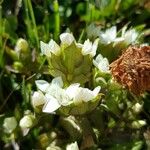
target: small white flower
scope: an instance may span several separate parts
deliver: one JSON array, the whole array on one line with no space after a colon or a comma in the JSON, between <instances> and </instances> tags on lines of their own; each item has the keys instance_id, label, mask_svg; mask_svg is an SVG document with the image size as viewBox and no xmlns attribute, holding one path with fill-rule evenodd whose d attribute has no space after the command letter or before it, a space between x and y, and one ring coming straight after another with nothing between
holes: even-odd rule
<instances>
[{"instance_id":1,"label":"small white flower","mask_svg":"<svg viewBox=\"0 0 150 150\"><path fill-rule=\"evenodd\" d=\"M138 36L138 34L135 29L131 29L131 30L126 31L128 32L122 33L122 36L127 44L130 44L135 42Z\"/></svg>"},{"instance_id":2,"label":"small white flower","mask_svg":"<svg viewBox=\"0 0 150 150\"><path fill-rule=\"evenodd\" d=\"M33 116L29 115L24 116L21 120L20 119L19 126L22 128L28 128L32 127L33 123Z\"/></svg>"},{"instance_id":3,"label":"small white flower","mask_svg":"<svg viewBox=\"0 0 150 150\"><path fill-rule=\"evenodd\" d=\"M117 30L116 26L114 26L108 29L104 32L101 32L99 36L100 38L100 42L105 44L109 44L113 42L120 42L124 40L124 38L122 37L118 37L117 39Z\"/></svg>"},{"instance_id":4,"label":"small white flower","mask_svg":"<svg viewBox=\"0 0 150 150\"><path fill-rule=\"evenodd\" d=\"M97 87L92 91L87 88L85 88L79 87L76 91L76 92L75 96L73 100L75 104L82 102L82 101L87 102L94 99L94 97L95 99L98 94L100 90L100 87Z\"/></svg>"},{"instance_id":5,"label":"small white flower","mask_svg":"<svg viewBox=\"0 0 150 150\"><path fill-rule=\"evenodd\" d=\"M66 150L79 150L79 148L77 142L73 142L75 143L72 143L68 145L67 144Z\"/></svg>"},{"instance_id":6,"label":"small white flower","mask_svg":"<svg viewBox=\"0 0 150 150\"><path fill-rule=\"evenodd\" d=\"M50 57L51 57L51 53L49 45L41 41L40 42L41 52L42 54L47 56Z\"/></svg>"},{"instance_id":7,"label":"small white flower","mask_svg":"<svg viewBox=\"0 0 150 150\"><path fill-rule=\"evenodd\" d=\"M52 41L52 38L48 44L41 41L40 42L41 50L42 54L46 55L47 57L51 57L51 53L56 54L54 55L59 55L60 53L60 48L58 44L53 40Z\"/></svg>"},{"instance_id":8,"label":"small white flower","mask_svg":"<svg viewBox=\"0 0 150 150\"><path fill-rule=\"evenodd\" d=\"M138 113L142 111L143 105L138 103L136 103L132 108L135 113Z\"/></svg>"},{"instance_id":9,"label":"small white flower","mask_svg":"<svg viewBox=\"0 0 150 150\"><path fill-rule=\"evenodd\" d=\"M146 121L144 120L135 120L137 121L133 121L131 125L132 125L132 128L138 129L146 125Z\"/></svg>"},{"instance_id":10,"label":"small white flower","mask_svg":"<svg viewBox=\"0 0 150 150\"><path fill-rule=\"evenodd\" d=\"M87 102L95 98L98 94L100 90L100 87L97 87L92 91L87 88L85 88L79 87L79 84L74 84L70 85L66 90L66 92L69 96L71 100L72 99L75 104L79 103L83 102L81 101Z\"/></svg>"},{"instance_id":11,"label":"small white flower","mask_svg":"<svg viewBox=\"0 0 150 150\"><path fill-rule=\"evenodd\" d=\"M60 53L60 48L58 44L52 39L51 39L48 44L50 48L51 53L56 54L54 55L59 55Z\"/></svg>"},{"instance_id":12,"label":"small white flower","mask_svg":"<svg viewBox=\"0 0 150 150\"><path fill-rule=\"evenodd\" d=\"M96 54L96 52L98 45L98 43L99 39L96 39L92 45L92 43L88 38L84 43L82 49L82 53L83 55L87 55L90 54L93 58Z\"/></svg>"},{"instance_id":13,"label":"small white flower","mask_svg":"<svg viewBox=\"0 0 150 150\"><path fill-rule=\"evenodd\" d=\"M107 59L108 58L102 58L104 57L100 54L95 58L97 59L93 60L93 63L100 71L105 72L109 72L109 63Z\"/></svg>"},{"instance_id":14,"label":"small white flower","mask_svg":"<svg viewBox=\"0 0 150 150\"><path fill-rule=\"evenodd\" d=\"M60 36L61 43L65 45L69 45L68 46L72 44L73 41L75 41L74 36L70 33L62 33Z\"/></svg>"},{"instance_id":15,"label":"small white flower","mask_svg":"<svg viewBox=\"0 0 150 150\"><path fill-rule=\"evenodd\" d=\"M7 133L11 133L17 126L17 122L15 117L8 117L10 118L5 118L4 121L3 128L4 126L4 131Z\"/></svg>"},{"instance_id":16,"label":"small white flower","mask_svg":"<svg viewBox=\"0 0 150 150\"><path fill-rule=\"evenodd\" d=\"M36 82L38 88L42 91L46 93L44 97L45 97L46 101L43 108L43 112L52 113L53 113L62 106L67 106L73 103L78 104L76 103L87 102L95 98L98 94L100 90L100 87L97 87L92 91L87 88L78 87L81 85L78 83L76 83L71 85L67 88L63 89L63 82L61 78L59 77L56 78L54 78L50 84L43 80L41 81Z\"/></svg>"},{"instance_id":17,"label":"small white flower","mask_svg":"<svg viewBox=\"0 0 150 150\"><path fill-rule=\"evenodd\" d=\"M34 92L31 99L32 99L32 104L34 108L35 108L44 104L45 102L45 98L44 94L40 91L35 91L37 92Z\"/></svg>"}]
</instances>

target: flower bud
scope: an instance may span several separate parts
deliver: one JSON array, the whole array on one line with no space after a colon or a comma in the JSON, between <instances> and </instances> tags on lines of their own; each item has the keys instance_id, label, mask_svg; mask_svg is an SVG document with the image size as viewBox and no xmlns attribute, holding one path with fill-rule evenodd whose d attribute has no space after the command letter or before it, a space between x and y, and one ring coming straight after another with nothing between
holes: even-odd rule
<instances>
[{"instance_id":1,"label":"flower bud","mask_svg":"<svg viewBox=\"0 0 150 150\"><path fill-rule=\"evenodd\" d=\"M68 45L68 46L72 44L73 41L75 41L74 36L70 33L62 33L60 36L61 44Z\"/></svg>"},{"instance_id":2,"label":"flower bud","mask_svg":"<svg viewBox=\"0 0 150 150\"><path fill-rule=\"evenodd\" d=\"M144 120L135 120L137 121L133 121L131 125L132 127L133 128L138 129L146 125L146 121Z\"/></svg>"},{"instance_id":3,"label":"flower bud","mask_svg":"<svg viewBox=\"0 0 150 150\"><path fill-rule=\"evenodd\" d=\"M28 43L25 39L21 38L20 37L17 41L15 48L15 51L19 53L23 52L24 53L28 52L29 48L28 50L29 46Z\"/></svg>"},{"instance_id":4,"label":"flower bud","mask_svg":"<svg viewBox=\"0 0 150 150\"><path fill-rule=\"evenodd\" d=\"M137 114L141 112L142 110L143 105L139 104L140 103L136 103L132 108L135 114L136 113Z\"/></svg>"},{"instance_id":5,"label":"flower bud","mask_svg":"<svg viewBox=\"0 0 150 150\"><path fill-rule=\"evenodd\" d=\"M67 144L66 150L79 150L79 148L77 142L73 142L75 143L72 143L68 145Z\"/></svg>"},{"instance_id":6,"label":"flower bud","mask_svg":"<svg viewBox=\"0 0 150 150\"><path fill-rule=\"evenodd\" d=\"M17 126L17 122L15 117L8 117L10 118L5 118L4 121L3 125L4 129L5 132L8 133L12 133L13 131Z\"/></svg>"},{"instance_id":7,"label":"flower bud","mask_svg":"<svg viewBox=\"0 0 150 150\"><path fill-rule=\"evenodd\" d=\"M97 59L93 60L93 64L102 72L106 72L107 74L109 71L109 63L107 59L108 58L102 58L104 57L100 54L95 58Z\"/></svg>"},{"instance_id":8,"label":"flower bud","mask_svg":"<svg viewBox=\"0 0 150 150\"><path fill-rule=\"evenodd\" d=\"M48 44L41 41L40 42L41 50L42 54L46 55L47 57L51 57L51 54L53 54L57 56L60 54L60 48L58 44L53 40L51 39L49 43Z\"/></svg>"},{"instance_id":9,"label":"flower bud","mask_svg":"<svg viewBox=\"0 0 150 150\"><path fill-rule=\"evenodd\" d=\"M24 116L21 120L20 119L19 126L24 129L25 128L31 128L33 126L34 116L32 115L28 115Z\"/></svg>"}]
</instances>

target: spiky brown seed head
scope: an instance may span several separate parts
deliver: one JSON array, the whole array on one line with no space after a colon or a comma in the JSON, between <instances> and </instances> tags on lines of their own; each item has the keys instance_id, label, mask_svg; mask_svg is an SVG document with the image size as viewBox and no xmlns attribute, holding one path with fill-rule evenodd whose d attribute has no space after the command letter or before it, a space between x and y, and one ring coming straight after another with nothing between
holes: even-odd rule
<instances>
[{"instance_id":1,"label":"spiky brown seed head","mask_svg":"<svg viewBox=\"0 0 150 150\"><path fill-rule=\"evenodd\" d=\"M115 61L111 63L110 68L111 66L111 71L114 78L116 80L124 86L126 87L132 92L137 95L139 95L143 93L145 91L150 90L150 46L144 46L140 47L134 46L135 47L130 46L130 47L126 49L120 57Z\"/></svg>"}]
</instances>

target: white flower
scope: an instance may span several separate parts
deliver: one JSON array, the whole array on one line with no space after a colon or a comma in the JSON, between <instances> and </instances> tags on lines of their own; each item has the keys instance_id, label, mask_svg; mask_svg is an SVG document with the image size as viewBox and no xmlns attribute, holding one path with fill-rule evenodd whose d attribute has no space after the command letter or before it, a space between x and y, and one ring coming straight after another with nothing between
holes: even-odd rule
<instances>
[{"instance_id":1,"label":"white flower","mask_svg":"<svg viewBox=\"0 0 150 150\"><path fill-rule=\"evenodd\" d=\"M120 42L124 40L124 38L122 37L117 38L117 30L116 26L114 26L110 28L105 31L106 32L101 32L99 36L100 38L100 42L104 43L105 44L110 44L112 42Z\"/></svg>"},{"instance_id":2,"label":"white flower","mask_svg":"<svg viewBox=\"0 0 150 150\"><path fill-rule=\"evenodd\" d=\"M35 108L44 104L45 102L45 98L44 94L40 91L35 91L37 92L34 92L31 99L32 99L32 104L34 108Z\"/></svg>"},{"instance_id":3,"label":"white flower","mask_svg":"<svg viewBox=\"0 0 150 150\"><path fill-rule=\"evenodd\" d=\"M66 90L66 92L73 101L75 104L81 103L82 101L87 102L95 98L96 98L96 97L98 94L100 90L100 87L99 86L97 87L92 91L87 88L85 88L79 87L79 84L72 84L74 85L70 85Z\"/></svg>"},{"instance_id":4,"label":"white flower","mask_svg":"<svg viewBox=\"0 0 150 150\"><path fill-rule=\"evenodd\" d=\"M142 111L143 105L138 103L136 103L132 108L135 113L138 113Z\"/></svg>"},{"instance_id":5,"label":"white flower","mask_svg":"<svg viewBox=\"0 0 150 150\"><path fill-rule=\"evenodd\" d=\"M42 54L47 55L45 56L51 57L51 53L56 54L54 55L59 55L60 53L60 48L58 44L53 40L51 39L49 43L48 44L41 41L40 42L41 50Z\"/></svg>"},{"instance_id":6,"label":"white flower","mask_svg":"<svg viewBox=\"0 0 150 150\"><path fill-rule=\"evenodd\" d=\"M97 59L93 60L93 63L100 71L105 72L109 72L109 63L107 59L108 58L102 58L104 57L100 54L95 58Z\"/></svg>"},{"instance_id":7,"label":"white flower","mask_svg":"<svg viewBox=\"0 0 150 150\"><path fill-rule=\"evenodd\" d=\"M87 102L94 99L94 97L95 99L98 94L100 90L100 87L97 87L92 91L87 88L85 88L79 87L76 92L75 96L74 96L73 100L75 104L82 102L82 101Z\"/></svg>"},{"instance_id":8,"label":"white flower","mask_svg":"<svg viewBox=\"0 0 150 150\"><path fill-rule=\"evenodd\" d=\"M82 53L83 55L87 55L90 54L93 58L96 54L96 52L98 45L98 43L99 39L96 39L92 45L92 43L88 38L84 43L82 49Z\"/></svg>"},{"instance_id":9,"label":"white flower","mask_svg":"<svg viewBox=\"0 0 150 150\"><path fill-rule=\"evenodd\" d=\"M7 133L11 133L17 126L17 122L15 117L8 117L10 118L5 118L4 121L3 128L4 126L4 131Z\"/></svg>"},{"instance_id":10,"label":"white flower","mask_svg":"<svg viewBox=\"0 0 150 150\"><path fill-rule=\"evenodd\" d=\"M74 36L70 33L62 33L60 36L61 43L65 45L69 45L68 46L72 44L73 41L75 41Z\"/></svg>"},{"instance_id":11,"label":"white flower","mask_svg":"<svg viewBox=\"0 0 150 150\"><path fill-rule=\"evenodd\" d=\"M121 38L117 38L117 31L116 26L114 26L110 28L105 31L106 32L101 32L100 34L100 38L101 40L100 41L105 44L110 44L111 42L115 42L116 41L117 42L125 40L124 39L120 37Z\"/></svg>"},{"instance_id":12,"label":"white flower","mask_svg":"<svg viewBox=\"0 0 150 150\"><path fill-rule=\"evenodd\" d=\"M21 128L28 128L32 127L33 123L33 116L31 115L27 115L25 116L20 120L19 125Z\"/></svg>"},{"instance_id":13,"label":"white flower","mask_svg":"<svg viewBox=\"0 0 150 150\"><path fill-rule=\"evenodd\" d=\"M73 142L75 143L72 143L68 145L67 144L66 150L79 150L79 148L77 142Z\"/></svg>"},{"instance_id":14,"label":"white flower","mask_svg":"<svg viewBox=\"0 0 150 150\"><path fill-rule=\"evenodd\" d=\"M60 48L58 44L52 39L51 39L48 44L50 48L50 50L53 54L58 55L60 54Z\"/></svg>"},{"instance_id":15,"label":"white flower","mask_svg":"<svg viewBox=\"0 0 150 150\"><path fill-rule=\"evenodd\" d=\"M144 120L135 120L137 121L133 121L131 125L132 127L133 128L138 129L146 125L146 121Z\"/></svg>"},{"instance_id":16,"label":"white flower","mask_svg":"<svg viewBox=\"0 0 150 150\"><path fill-rule=\"evenodd\" d=\"M130 44L135 42L138 36L138 34L135 29L130 29L132 30L128 30L128 31L124 33L125 32L122 32L122 36L127 44Z\"/></svg>"},{"instance_id":17,"label":"white flower","mask_svg":"<svg viewBox=\"0 0 150 150\"><path fill-rule=\"evenodd\" d=\"M55 77L49 85L46 81L44 82L43 80L37 83L36 81L36 83L39 89L41 89L41 91L45 92L45 96L46 102L44 105L43 110L43 112L49 113L53 113L62 106L67 106L73 103L77 104L83 102L87 102L96 98L100 90L100 87L97 87L92 91L87 88L78 87L81 85L78 83L76 83L71 85L67 88L63 89L63 82L61 78L59 77L56 78Z\"/></svg>"}]
</instances>

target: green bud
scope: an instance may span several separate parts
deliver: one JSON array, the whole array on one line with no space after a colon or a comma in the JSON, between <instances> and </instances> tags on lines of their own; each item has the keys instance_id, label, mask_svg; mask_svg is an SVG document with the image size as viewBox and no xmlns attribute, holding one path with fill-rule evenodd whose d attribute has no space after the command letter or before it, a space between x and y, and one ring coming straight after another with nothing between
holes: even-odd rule
<instances>
[{"instance_id":1,"label":"green bud","mask_svg":"<svg viewBox=\"0 0 150 150\"><path fill-rule=\"evenodd\" d=\"M23 68L23 64L21 62L17 61L16 60L13 64L13 68L18 71L21 71Z\"/></svg>"},{"instance_id":2,"label":"green bud","mask_svg":"<svg viewBox=\"0 0 150 150\"><path fill-rule=\"evenodd\" d=\"M5 118L4 121L3 125L4 129L5 132L8 133L12 133L17 126L17 122L15 117L8 117L10 118Z\"/></svg>"},{"instance_id":3,"label":"green bud","mask_svg":"<svg viewBox=\"0 0 150 150\"><path fill-rule=\"evenodd\" d=\"M18 39L16 44L15 51L19 53L23 52L21 53L27 53L29 49L29 47L28 43L25 39L19 38L21 39Z\"/></svg>"}]
</instances>

